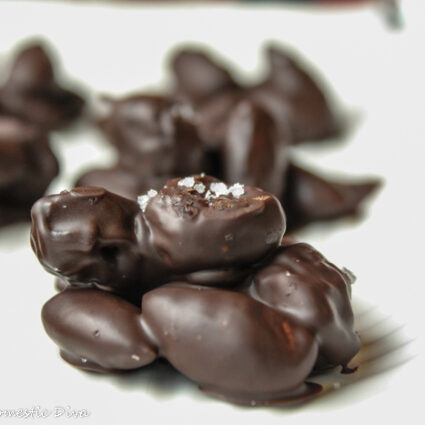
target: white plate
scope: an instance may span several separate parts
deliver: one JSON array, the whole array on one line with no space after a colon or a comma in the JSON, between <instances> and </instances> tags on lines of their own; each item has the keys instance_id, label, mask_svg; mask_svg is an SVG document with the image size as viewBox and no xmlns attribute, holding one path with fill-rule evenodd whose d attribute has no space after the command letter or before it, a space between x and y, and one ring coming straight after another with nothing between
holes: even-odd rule
<instances>
[{"instance_id":1,"label":"white plate","mask_svg":"<svg viewBox=\"0 0 425 425\"><path fill-rule=\"evenodd\" d=\"M0 364L0 410L39 406L50 413L48 420L54 420L55 406L90 412L90 416L81 420L86 424L133 423L217 423L227 421L238 424L309 423L313 420L329 423L357 423L361 420L380 420L390 423L402 423L409 412L410 423L421 423L421 366L423 345L419 336L422 332L424 283L423 224L424 215L425 102L423 44L425 35L422 19L425 8L423 2L403 1L406 24L404 31L390 32L373 9L344 9L330 13L326 9L313 13L307 9L268 7L263 9L231 6L186 8L169 6L143 8L12 1L0 3L0 60L8 57L12 45L28 36L38 34L48 39L58 51L66 73L95 92L123 93L144 87L161 87L166 80L164 56L176 43L189 40L211 45L225 59L238 65L240 76L249 80L260 72L260 46L268 39L279 40L298 49L325 77L347 114L356 118L356 124L344 143L297 148L295 153L301 161L321 168L358 175L371 174L385 178L385 187L368 206L368 212L362 222L342 221L334 225L316 226L303 232L302 239L312 243L336 264L347 266L357 274L358 280L353 288L355 300L367 300L372 310L360 305L359 325L364 326L363 337L375 342L362 351L357 360L362 365L356 374L348 376L332 375L332 383L339 383L341 387L328 385L325 393L313 401L290 407L250 409L232 406L209 398L198 392L192 383L161 366L124 376L99 376L80 372L61 361L54 345L44 333L39 316L42 304L53 294L52 278L39 265L29 246L27 224L0 230L0 262L2 273L0 292L1 351ZM84 166L110 163L113 157L96 132L81 125L70 132L54 135L54 147L63 161L63 173L49 190L54 191L68 187Z\"/></svg>"}]
</instances>

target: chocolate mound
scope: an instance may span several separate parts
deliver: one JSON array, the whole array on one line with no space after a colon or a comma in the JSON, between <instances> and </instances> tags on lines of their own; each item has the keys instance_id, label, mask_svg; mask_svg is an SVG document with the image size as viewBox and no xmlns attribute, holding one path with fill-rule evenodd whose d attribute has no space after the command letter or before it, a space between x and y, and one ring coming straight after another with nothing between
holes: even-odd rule
<instances>
[{"instance_id":1,"label":"chocolate mound","mask_svg":"<svg viewBox=\"0 0 425 425\"><path fill-rule=\"evenodd\" d=\"M62 357L74 366L98 372L117 372L146 366L159 358L165 358L179 371L200 385L200 389L209 394L234 403L249 405L266 405L300 399L320 390L320 386L308 382L310 374L340 365L345 368L359 348L359 340L353 329L353 314L350 302L353 274L338 269L309 245L295 242L285 236L285 217L279 202L274 196L257 188L236 183L229 185L209 176L194 175L170 181L158 191L152 189L138 197L138 203L97 188L84 187L42 198L33 207L32 247L46 270L59 277L59 293L44 305L42 316L46 331L60 348Z\"/></svg>"}]
</instances>

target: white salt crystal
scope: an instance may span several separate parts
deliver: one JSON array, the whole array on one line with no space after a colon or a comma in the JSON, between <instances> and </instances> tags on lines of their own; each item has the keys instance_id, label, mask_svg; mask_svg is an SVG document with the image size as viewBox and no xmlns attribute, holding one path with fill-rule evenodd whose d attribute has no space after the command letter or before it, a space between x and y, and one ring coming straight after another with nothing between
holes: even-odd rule
<instances>
[{"instance_id":1,"label":"white salt crystal","mask_svg":"<svg viewBox=\"0 0 425 425\"><path fill-rule=\"evenodd\" d=\"M137 201L142 211L145 212L146 209L148 204L149 200L158 194L157 190L151 189L147 192L147 194L142 195L137 198Z\"/></svg>"},{"instance_id":2,"label":"white salt crystal","mask_svg":"<svg viewBox=\"0 0 425 425\"><path fill-rule=\"evenodd\" d=\"M203 183L199 183L194 185L194 189L199 193L201 194L205 192L206 187Z\"/></svg>"},{"instance_id":3,"label":"white salt crystal","mask_svg":"<svg viewBox=\"0 0 425 425\"><path fill-rule=\"evenodd\" d=\"M186 187L191 188L195 185L195 181L194 177L185 177L178 182L178 186L182 186Z\"/></svg>"},{"instance_id":4,"label":"white salt crystal","mask_svg":"<svg viewBox=\"0 0 425 425\"><path fill-rule=\"evenodd\" d=\"M236 183L231 186L230 185L229 192L236 198L240 198L245 192L244 187L245 186L239 183Z\"/></svg>"},{"instance_id":5,"label":"white salt crystal","mask_svg":"<svg viewBox=\"0 0 425 425\"><path fill-rule=\"evenodd\" d=\"M213 182L212 184L211 182L210 189L213 193L214 192L215 197L218 197L224 195L228 195L229 191L226 184L221 182Z\"/></svg>"}]
</instances>

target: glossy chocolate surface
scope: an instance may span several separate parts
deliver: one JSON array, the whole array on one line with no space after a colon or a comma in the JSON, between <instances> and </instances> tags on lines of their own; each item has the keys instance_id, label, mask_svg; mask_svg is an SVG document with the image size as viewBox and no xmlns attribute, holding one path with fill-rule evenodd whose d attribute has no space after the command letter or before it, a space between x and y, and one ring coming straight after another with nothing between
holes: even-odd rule
<instances>
[{"instance_id":1,"label":"glossy chocolate surface","mask_svg":"<svg viewBox=\"0 0 425 425\"><path fill-rule=\"evenodd\" d=\"M258 405L278 403L301 398L320 390L320 386L305 382L312 372L338 365L345 366L359 349L359 339L353 331L353 316L350 303L352 275L338 269L309 245L299 243L277 248L274 256L266 258L263 264L249 278L238 281L231 290L178 282L163 285L146 293L141 300L141 309L113 294L95 289L68 288L48 301L43 309L42 318L47 332L60 348L62 357L73 365L83 369L105 372L133 369L149 364L159 357L165 358L179 371L200 385L200 389L211 395L239 404Z\"/></svg>"},{"instance_id":2,"label":"glossy chocolate surface","mask_svg":"<svg viewBox=\"0 0 425 425\"><path fill-rule=\"evenodd\" d=\"M19 52L11 68L10 75L4 86L0 88L0 106L5 112L47 129L53 129L62 127L75 119L81 114L84 102L79 95L61 87L56 81L52 63L44 48L37 44L25 48Z\"/></svg>"},{"instance_id":3,"label":"glossy chocolate surface","mask_svg":"<svg viewBox=\"0 0 425 425\"><path fill-rule=\"evenodd\" d=\"M45 191L52 180L58 174L58 163L49 146L48 135L42 130L30 124L15 118L0 115L0 225L8 224L15 221L28 220L31 206Z\"/></svg>"},{"instance_id":4,"label":"glossy chocolate surface","mask_svg":"<svg viewBox=\"0 0 425 425\"><path fill-rule=\"evenodd\" d=\"M319 361L315 368L319 369L340 364L345 365L359 351L360 343L358 336L353 332L353 316L350 301L353 276L348 272L341 271L334 265L329 262L317 251L312 247L303 243L297 243L292 245L280 247L269 264L258 271L253 278L253 282L248 291L250 295L273 308L287 315L310 330L316 336L319 346Z\"/></svg>"},{"instance_id":5,"label":"glossy chocolate surface","mask_svg":"<svg viewBox=\"0 0 425 425\"><path fill-rule=\"evenodd\" d=\"M155 286L187 275L188 282L204 284L234 284L232 279L246 275L250 266L257 263L279 246L285 230L285 218L279 201L271 194L250 186L227 186L216 179L206 176L194 176L189 178L170 180L158 193L141 197L138 203L118 196L99 188L85 187L42 198L33 206L32 213L33 223L31 237L32 246L40 261L47 270L72 282L90 284L116 292L131 300L139 300L143 293ZM224 189L233 190L235 194L219 192Z\"/></svg>"}]
</instances>

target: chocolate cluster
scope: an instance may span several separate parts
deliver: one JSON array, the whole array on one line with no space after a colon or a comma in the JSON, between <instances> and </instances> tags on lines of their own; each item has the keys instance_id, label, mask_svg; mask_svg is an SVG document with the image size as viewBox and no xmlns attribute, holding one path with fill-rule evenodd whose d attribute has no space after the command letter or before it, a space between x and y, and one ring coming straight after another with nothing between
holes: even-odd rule
<instances>
[{"instance_id":1,"label":"chocolate cluster","mask_svg":"<svg viewBox=\"0 0 425 425\"><path fill-rule=\"evenodd\" d=\"M108 140L117 150L118 160L114 168L89 171L78 179L77 186L100 186L134 201L140 193L152 188L158 191L169 178L204 172L231 183L240 183L260 187L276 196L287 208L288 227L292 229L314 221L326 220L357 212L360 204L378 185L377 179L353 184L327 180L293 163L290 151L291 144L324 139L338 135L341 129L340 121L314 78L302 68L294 57L272 45L267 51L269 75L258 84L248 85L239 83L230 72L202 51L190 49L183 50L174 55L171 66L175 82L174 90L164 96L140 94L121 99L104 99L110 109L107 116L99 120L99 126Z\"/></svg>"},{"instance_id":2,"label":"chocolate cluster","mask_svg":"<svg viewBox=\"0 0 425 425\"><path fill-rule=\"evenodd\" d=\"M312 373L340 365L344 367L359 350L359 340L353 329L353 314L350 303L352 274L333 265L309 245L283 240L287 222L281 204L275 196L258 188L238 183L228 184L203 174L169 180L160 190L150 189L133 201L96 187L83 187L42 198L33 206L31 241L35 253L46 270L60 278L64 289L44 305L42 316L46 331L59 347L62 357L74 366L98 372L115 372L140 368L160 358L166 359L180 372L199 384L201 390L231 402L249 405L264 405L302 398L320 390L320 386L306 381Z\"/></svg>"}]
</instances>

